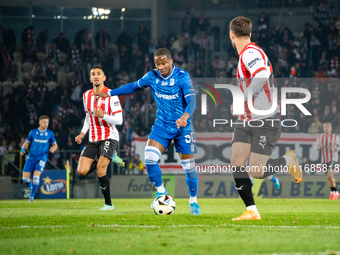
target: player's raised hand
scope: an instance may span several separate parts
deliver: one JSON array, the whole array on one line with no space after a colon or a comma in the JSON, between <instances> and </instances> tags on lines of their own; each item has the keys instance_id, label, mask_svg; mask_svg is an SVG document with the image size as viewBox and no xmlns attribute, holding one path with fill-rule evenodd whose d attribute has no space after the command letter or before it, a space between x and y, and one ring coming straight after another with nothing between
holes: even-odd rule
<instances>
[{"instance_id":1,"label":"player's raised hand","mask_svg":"<svg viewBox=\"0 0 340 255\"><path fill-rule=\"evenodd\" d=\"M94 93L95 96L99 96L100 97L106 98L110 96L109 92L102 92L98 93Z\"/></svg>"},{"instance_id":2,"label":"player's raised hand","mask_svg":"<svg viewBox=\"0 0 340 255\"><path fill-rule=\"evenodd\" d=\"M104 116L104 114L101 108L99 107L95 109L94 110L94 115L98 118L103 118Z\"/></svg>"},{"instance_id":3,"label":"player's raised hand","mask_svg":"<svg viewBox=\"0 0 340 255\"><path fill-rule=\"evenodd\" d=\"M83 143L82 142L83 137L84 139L84 133L83 133L79 134L79 135L75 137L75 141L79 144Z\"/></svg>"}]
</instances>

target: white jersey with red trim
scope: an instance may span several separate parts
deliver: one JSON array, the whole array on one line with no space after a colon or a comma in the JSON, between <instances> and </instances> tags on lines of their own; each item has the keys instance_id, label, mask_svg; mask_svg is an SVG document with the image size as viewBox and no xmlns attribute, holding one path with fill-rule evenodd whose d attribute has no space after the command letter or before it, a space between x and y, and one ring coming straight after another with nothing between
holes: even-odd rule
<instances>
[{"instance_id":1,"label":"white jersey with red trim","mask_svg":"<svg viewBox=\"0 0 340 255\"><path fill-rule=\"evenodd\" d=\"M102 108L103 113L112 116L117 113L122 112L122 110L118 96L107 97L109 98L103 98L94 96L94 90L92 89L87 91L83 95L83 102L86 115L85 123L88 122L89 128L89 141L92 142L100 141L109 139L113 139L119 141L119 135L117 130L114 124L111 124L101 118L96 117L94 114L94 110L98 107ZM105 86L101 92L108 92L111 90Z\"/></svg>"},{"instance_id":2,"label":"white jersey with red trim","mask_svg":"<svg viewBox=\"0 0 340 255\"><path fill-rule=\"evenodd\" d=\"M328 163L333 161L338 162L338 151L340 148L340 139L338 135L331 133L331 134L327 136L324 134L320 135L317 139L316 143L316 147L317 149L321 148L322 163ZM335 150L333 153L331 150L333 147Z\"/></svg>"},{"instance_id":3,"label":"white jersey with red trim","mask_svg":"<svg viewBox=\"0 0 340 255\"><path fill-rule=\"evenodd\" d=\"M255 93L253 93L253 105L256 110L267 110L271 108L273 99L273 70L270 62L267 56L262 49L253 43L250 43L243 48L239 55L239 61L237 69L238 86L247 98L248 92L247 90L253 79L256 74L266 69L269 74L270 74L267 82L263 86L263 88L259 90ZM244 115L238 115L238 120L247 120L245 121L264 119L273 116L280 111L279 106L277 106L275 112L269 115L263 116L258 115L251 113L249 109L247 99L244 103L245 111Z\"/></svg>"}]
</instances>

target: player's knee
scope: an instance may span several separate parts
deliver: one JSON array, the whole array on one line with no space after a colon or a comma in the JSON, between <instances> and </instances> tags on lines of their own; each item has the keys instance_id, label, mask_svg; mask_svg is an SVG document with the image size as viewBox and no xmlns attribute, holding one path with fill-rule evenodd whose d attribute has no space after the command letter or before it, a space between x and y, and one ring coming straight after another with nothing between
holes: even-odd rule
<instances>
[{"instance_id":1,"label":"player's knee","mask_svg":"<svg viewBox=\"0 0 340 255\"><path fill-rule=\"evenodd\" d=\"M192 157L192 159L187 159L181 160L181 164L183 169L186 174L195 173L196 171L195 161Z\"/></svg>"},{"instance_id":2,"label":"player's knee","mask_svg":"<svg viewBox=\"0 0 340 255\"><path fill-rule=\"evenodd\" d=\"M254 172L251 172L251 176L255 178L263 178L263 174L261 170L261 172L256 172L258 171Z\"/></svg>"},{"instance_id":3,"label":"player's knee","mask_svg":"<svg viewBox=\"0 0 340 255\"><path fill-rule=\"evenodd\" d=\"M30 178L24 177L22 177L23 182L25 183L29 183L31 181Z\"/></svg>"},{"instance_id":4,"label":"player's knee","mask_svg":"<svg viewBox=\"0 0 340 255\"><path fill-rule=\"evenodd\" d=\"M87 169L83 168L78 168L77 171L80 176L86 176L88 171Z\"/></svg>"},{"instance_id":5,"label":"player's knee","mask_svg":"<svg viewBox=\"0 0 340 255\"><path fill-rule=\"evenodd\" d=\"M151 146L146 146L145 149L145 161L146 165L148 165L157 164L159 159L161 155L161 153L159 149L155 147Z\"/></svg>"},{"instance_id":6,"label":"player's knee","mask_svg":"<svg viewBox=\"0 0 340 255\"><path fill-rule=\"evenodd\" d=\"M33 178L33 185L39 185L40 181L40 176L34 175Z\"/></svg>"},{"instance_id":7,"label":"player's knee","mask_svg":"<svg viewBox=\"0 0 340 255\"><path fill-rule=\"evenodd\" d=\"M231 158L231 165L234 166L244 166L246 162L247 159L243 157L243 155L238 156L234 154L233 154Z\"/></svg>"}]
</instances>

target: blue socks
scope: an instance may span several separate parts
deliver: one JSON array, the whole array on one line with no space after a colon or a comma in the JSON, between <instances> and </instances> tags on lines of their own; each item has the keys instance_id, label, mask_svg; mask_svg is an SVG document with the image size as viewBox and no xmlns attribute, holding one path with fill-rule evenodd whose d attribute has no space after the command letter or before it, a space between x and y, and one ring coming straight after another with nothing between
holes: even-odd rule
<instances>
[{"instance_id":1,"label":"blue socks","mask_svg":"<svg viewBox=\"0 0 340 255\"><path fill-rule=\"evenodd\" d=\"M40 181L40 177L38 176L33 176L33 186L32 191L30 197L33 197L34 198L36 191L38 188Z\"/></svg>"},{"instance_id":2,"label":"blue socks","mask_svg":"<svg viewBox=\"0 0 340 255\"><path fill-rule=\"evenodd\" d=\"M24 182L29 189L32 189L33 186L32 185L30 178L28 178L22 177L23 182Z\"/></svg>"},{"instance_id":3,"label":"blue socks","mask_svg":"<svg viewBox=\"0 0 340 255\"><path fill-rule=\"evenodd\" d=\"M161 153L159 149L155 147L151 146L146 146L145 149L145 161L146 167L151 184L152 183L157 187L161 186L163 184L162 177L162 173L158 163L158 161L161 155Z\"/></svg>"},{"instance_id":4,"label":"blue socks","mask_svg":"<svg viewBox=\"0 0 340 255\"><path fill-rule=\"evenodd\" d=\"M197 196L198 184L198 174L196 170L195 164L195 160L193 158L191 159L187 159L181 160L181 164L185 172L186 176L186 183L187 183L190 196L191 197L195 197Z\"/></svg>"}]
</instances>

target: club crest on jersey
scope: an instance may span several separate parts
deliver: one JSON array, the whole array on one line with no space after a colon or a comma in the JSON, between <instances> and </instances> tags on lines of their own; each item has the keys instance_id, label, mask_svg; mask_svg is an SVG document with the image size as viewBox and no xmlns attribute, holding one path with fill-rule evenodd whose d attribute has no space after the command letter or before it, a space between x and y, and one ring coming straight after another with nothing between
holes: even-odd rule
<instances>
[{"instance_id":1,"label":"club crest on jersey","mask_svg":"<svg viewBox=\"0 0 340 255\"><path fill-rule=\"evenodd\" d=\"M171 78L170 81L170 86L173 86L174 84L174 78Z\"/></svg>"}]
</instances>

